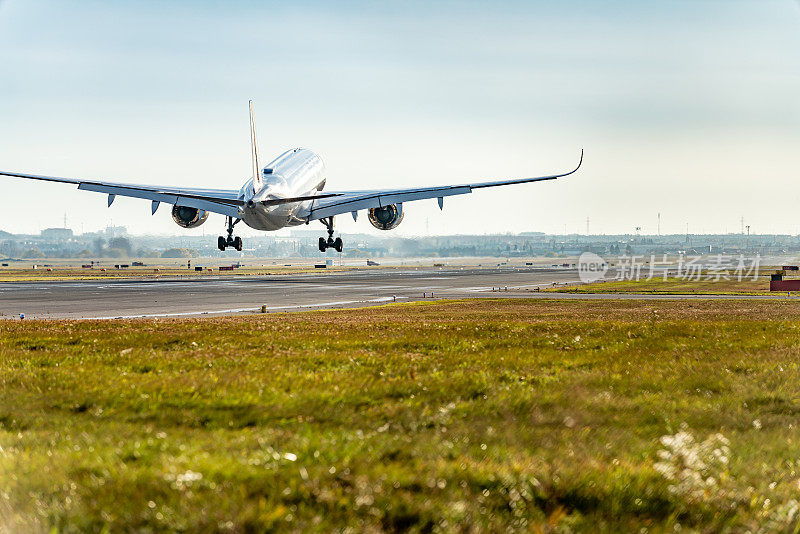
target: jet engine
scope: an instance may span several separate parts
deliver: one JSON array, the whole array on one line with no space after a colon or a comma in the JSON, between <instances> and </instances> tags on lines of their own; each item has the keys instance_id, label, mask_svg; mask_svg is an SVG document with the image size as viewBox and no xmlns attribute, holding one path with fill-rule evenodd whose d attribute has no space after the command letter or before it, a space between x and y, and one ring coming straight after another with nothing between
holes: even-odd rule
<instances>
[{"instance_id":1,"label":"jet engine","mask_svg":"<svg viewBox=\"0 0 800 534\"><path fill-rule=\"evenodd\" d=\"M402 204L392 204L387 206L375 208L370 208L368 212L368 218L370 223L376 228L382 230L390 230L396 228L401 222L403 218Z\"/></svg>"},{"instance_id":2,"label":"jet engine","mask_svg":"<svg viewBox=\"0 0 800 534\"><path fill-rule=\"evenodd\" d=\"M174 205L172 211L172 218L181 227L189 229L198 227L206 221L209 215L209 212L196 208Z\"/></svg>"}]
</instances>

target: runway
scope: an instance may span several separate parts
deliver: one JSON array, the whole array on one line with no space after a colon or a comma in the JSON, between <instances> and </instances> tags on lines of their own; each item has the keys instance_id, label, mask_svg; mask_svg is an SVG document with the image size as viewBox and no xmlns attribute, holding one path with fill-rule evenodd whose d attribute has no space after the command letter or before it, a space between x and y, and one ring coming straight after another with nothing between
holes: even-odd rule
<instances>
[{"instance_id":1,"label":"runway","mask_svg":"<svg viewBox=\"0 0 800 534\"><path fill-rule=\"evenodd\" d=\"M581 294L538 292L534 290L579 281L576 269L503 267L495 269L466 268L385 269L366 271L247 277L243 276L174 279L0 283L0 318L18 318L21 313L30 318L98 319L195 316L255 313L266 307L266 312L289 311L344 307L356 307L434 298L521 298L674 300L697 299L787 299L783 294L756 296Z\"/></svg>"},{"instance_id":2,"label":"runway","mask_svg":"<svg viewBox=\"0 0 800 534\"><path fill-rule=\"evenodd\" d=\"M101 319L155 316L188 316L222 314L251 313L266 306L268 311L280 311L373 305L396 301L403 302L428 298L457 298L493 295L492 287L509 287L508 295L520 292L529 293L537 287L551 287L553 283L575 282L579 279L576 270L557 268L466 268L384 269L290 275L124 280L0 283L0 317L15 318L24 313L27 318L94 318Z\"/></svg>"}]
</instances>

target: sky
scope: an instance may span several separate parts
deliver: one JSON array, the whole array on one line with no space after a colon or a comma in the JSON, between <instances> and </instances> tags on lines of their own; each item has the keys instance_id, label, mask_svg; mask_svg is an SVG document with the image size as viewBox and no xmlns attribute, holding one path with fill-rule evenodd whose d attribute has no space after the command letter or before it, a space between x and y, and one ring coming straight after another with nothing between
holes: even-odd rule
<instances>
[{"instance_id":1,"label":"sky","mask_svg":"<svg viewBox=\"0 0 800 534\"><path fill-rule=\"evenodd\" d=\"M743 218L753 233L800 233L800 9L795 0L666 0L658 2L585 1L341 2L294 1L162 2L0 0L0 170L149 184L238 189L250 174L248 99L254 99L262 162L296 145L316 151L328 169L327 190L375 189L449 184L549 174L574 168L582 148L587 152L581 171L561 180L478 191L446 200L441 213L434 199L404 204L405 220L394 232L400 235L515 233L520 232L587 233L597 234L656 233L661 213L661 234L740 232ZM221 235L225 219L218 214L197 230L179 229L164 208L151 217L149 201L119 198L107 209L105 195L78 191L73 186L1 178L0 230L29 234L66 224L77 232L94 231L113 223L137 234ZM335 220L340 232L379 233L362 217L355 223L349 215ZM258 235L255 230L241 229L240 236Z\"/></svg>"}]
</instances>

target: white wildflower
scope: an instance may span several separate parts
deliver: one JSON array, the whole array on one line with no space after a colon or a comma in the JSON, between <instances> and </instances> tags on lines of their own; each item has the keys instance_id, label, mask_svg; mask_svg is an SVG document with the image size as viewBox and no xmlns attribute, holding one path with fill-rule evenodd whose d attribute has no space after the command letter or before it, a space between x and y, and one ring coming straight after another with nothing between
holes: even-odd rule
<instances>
[{"instance_id":1,"label":"white wildflower","mask_svg":"<svg viewBox=\"0 0 800 534\"><path fill-rule=\"evenodd\" d=\"M168 474L164 476L165 479L172 482L172 486L176 489L183 490L195 483L203 479L203 474L191 470L187 470L186 472L175 475Z\"/></svg>"},{"instance_id":2,"label":"white wildflower","mask_svg":"<svg viewBox=\"0 0 800 534\"><path fill-rule=\"evenodd\" d=\"M782 504L772 513L772 521L777 524L777 526L791 525L798 518L800 510L800 503L796 500L792 499Z\"/></svg>"},{"instance_id":3,"label":"white wildflower","mask_svg":"<svg viewBox=\"0 0 800 534\"><path fill-rule=\"evenodd\" d=\"M176 477L176 481L178 481L182 483L187 484L201 480L204 476L200 473L189 470L188 469L185 473L180 474Z\"/></svg>"},{"instance_id":4,"label":"white wildflower","mask_svg":"<svg viewBox=\"0 0 800 534\"><path fill-rule=\"evenodd\" d=\"M699 443L684 425L677 434L661 436L660 441L664 448L656 452L659 459L654 468L671 483L669 487L670 492L695 500L701 500L717 489L720 481L725 475L725 471L730 455L729 442L722 434L712 435Z\"/></svg>"}]
</instances>

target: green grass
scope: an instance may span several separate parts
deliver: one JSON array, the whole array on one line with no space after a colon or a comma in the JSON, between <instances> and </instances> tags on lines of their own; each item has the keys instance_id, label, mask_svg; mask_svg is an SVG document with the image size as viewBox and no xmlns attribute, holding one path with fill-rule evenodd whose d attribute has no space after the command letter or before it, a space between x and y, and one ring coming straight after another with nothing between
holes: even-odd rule
<instances>
[{"instance_id":1,"label":"green grass","mask_svg":"<svg viewBox=\"0 0 800 534\"><path fill-rule=\"evenodd\" d=\"M0 322L0 531L208 531L313 530L394 531L547 530L556 527L583 531L672 531L676 524L702 531L792 530L800 475L800 364L800 305L790 302L686 302L483 300L396 305L364 309L188 320ZM717 432L729 439L730 462L697 470L708 485L668 479L657 466L662 436L678 433L684 424L698 442Z\"/></svg>"},{"instance_id":2,"label":"green grass","mask_svg":"<svg viewBox=\"0 0 800 534\"><path fill-rule=\"evenodd\" d=\"M742 294L756 295L761 294L770 294L770 282L768 276L763 276L755 280L749 278L741 280L709 279L704 275L700 280L692 279L669 278L665 280L661 278L599 282L563 287L549 288L544 291L575 293L633 293L656 294L705 294L709 295Z\"/></svg>"}]
</instances>

